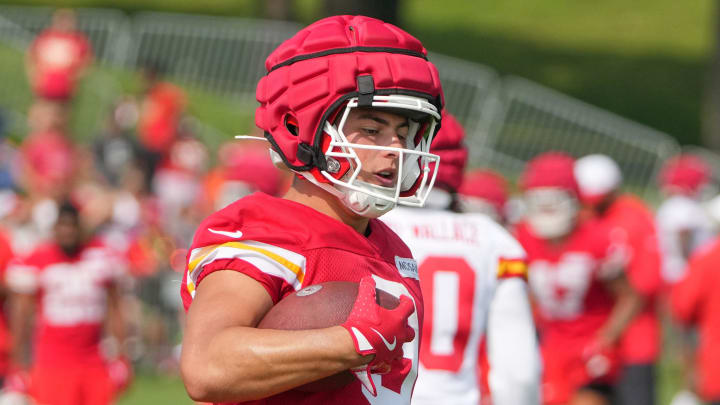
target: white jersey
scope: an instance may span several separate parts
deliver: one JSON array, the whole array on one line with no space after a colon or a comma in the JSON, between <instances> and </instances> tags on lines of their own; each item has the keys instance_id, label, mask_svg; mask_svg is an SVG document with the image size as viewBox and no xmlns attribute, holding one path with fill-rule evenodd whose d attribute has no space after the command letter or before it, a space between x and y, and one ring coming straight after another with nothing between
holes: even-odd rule
<instances>
[{"instance_id":1,"label":"white jersey","mask_svg":"<svg viewBox=\"0 0 720 405\"><path fill-rule=\"evenodd\" d=\"M683 277L687 263L687 259L684 254L680 234L688 231L690 239L690 253L713 237L712 221L699 202L687 196L676 195L664 200L656 212L656 219L659 241L663 256L662 276L667 283L675 283Z\"/></svg>"},{"instance_id":2,"label":"white jersey","mask_svg":"<svg viewBox=\"0 0 720 405\"><path fill-rule=\"evenodd\" d=\"M509 356L520 357L510 362L504 362L516 376L527 371L532 384L538 385L539 364L533 326L527 297L525 253L519 243L503 228L482 214L461 214L423 209L397 208L380 218L395 231L410 248L419 266L419 275L425 303L425 313L420 353L420 369L412 400L412 404L478 404L481 397L478 372L479 346L489 322L504 322L512 324L513 320L500 320L500 316L491 314L491 307L496 307L495 312L517 314L514 308L507 312L508 305L494 302L499 284L507 284L509 288L503 295L512 308L519 305L523 314L518 322L524 324L519 333L516 327L513 332L524 336L525 341L520 343L508 341L499 344L488 339L488 351L491 370L489 380L495 405L502 405L503 401L496 397L494 386L513 385L499 376L493 385L494 360ZM504 403L520 404L538 402L534 400L527 401L514 394L513 399L506 399ZM504 346L505 354L498 351L499 346ZM517 390L523 387L515 386L506 390ZM519 363L526 367L514 368Z\"/></svg>"}]
</instances>

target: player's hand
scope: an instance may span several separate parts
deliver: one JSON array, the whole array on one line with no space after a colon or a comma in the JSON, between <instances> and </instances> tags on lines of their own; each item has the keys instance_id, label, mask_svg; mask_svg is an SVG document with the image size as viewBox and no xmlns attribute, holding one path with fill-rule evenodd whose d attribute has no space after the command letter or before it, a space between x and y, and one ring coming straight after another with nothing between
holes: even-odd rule
<instances>
[{"instance_id":1,"label":"player's hand","mask_svg":"<svg viewBox=\"0 0 720 405\"><path fill-rule=\"evenodd\" d=\"M405 342L412 341L415 336L415 332L408 324L408 319L414 310L414 304L408 296L401 296L399 305L395 309L389 310L377 304L376 299L375 280L370 276L365 276L360 282L358 293L354 306L346 321L342 326L350 333L357 353L364 356L374 355L373 359L366 365L352 369L356 376L373 395L378 394L370 376L373 371L388 372L388 365L403 355L402 346Z\"/></svg>"},{"instance_id":2,"label":"player's hand","mask_svg":"<svg viewBox=\"0 0 720 405\"><path fill-rule=\"evenodd\" d=\"M604 339L598 338L593 340L583 348L582 356L585 363L585 370L588 376L594 379L601 378L611 373L614 363L613 348L611 344Z\"/></svg>"},{"instance_id":3,"label":"player's hand","mask_svg":"<svg viewBox=\"0 0 720 405\"><path fill-rule=\"evenodd\" d=\"M28 371L23 368L11 366L9 371L4 380L3 390L7 392L13 392L18 393L25 394L29 391L30 383L30 376Z\"/></svg>"},{"instance_id":4,"label":"player's hand","mask_svg":"<svg viewBox=\"0 0 720 405\"><path fill-rule=\"evenodd\" d=\"M115 392L122 392L130 385L133 375L132 366L129 360L123 357L119 357L109 361L107 365L108 374L115 390Z\"/></svg>"}]
</instances>

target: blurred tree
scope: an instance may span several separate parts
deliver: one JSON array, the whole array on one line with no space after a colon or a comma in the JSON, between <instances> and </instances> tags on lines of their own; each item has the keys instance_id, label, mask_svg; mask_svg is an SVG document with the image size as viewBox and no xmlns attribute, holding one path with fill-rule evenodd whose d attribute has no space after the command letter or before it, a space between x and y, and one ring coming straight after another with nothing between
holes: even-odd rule
<instances>
[{"instance_id":1,"label":"blurred tree","mask_svg":"<svg viewBox=\"0 0 720 405\"><path fill-rule=\"evenodd\" d=\"M363 15L380 19L391 24L400 25L398 19L398 12L399 0L366 0L362 1L352 0L324 0L325 8L325 16L346 14L353 15Z\"/></svg>"},{"instance_id":2,"label":"blurred tree","mask_svg":"<svg viewBox=\"0 0 720 405\"><path fill-rule=\"evenodd\" d=\"M294 0L258 0L262 8L264 17L272 19L283 20L295 20L294 4Z\"/></svg>"},{"instance_id":3,"label":"blurred tree","mask_svg":"<svg viewBox=\"0 0 720 405\"><path fill-rule=\"evenodd\" d=\"M704 91L704 100L702 108L702 140L705 146L716 151L720 151L720 0L716 0L713 21L714 26L712 58L710 63L707 82Z\"/></svg>"}]
</instances>

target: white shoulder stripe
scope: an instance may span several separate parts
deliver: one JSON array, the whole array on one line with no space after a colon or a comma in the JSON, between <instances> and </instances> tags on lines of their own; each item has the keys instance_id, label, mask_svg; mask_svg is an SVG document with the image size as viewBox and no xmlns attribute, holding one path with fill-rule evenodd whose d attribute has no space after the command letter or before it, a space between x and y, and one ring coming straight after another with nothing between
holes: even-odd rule
<instances>
[{"instance_id":1,"label":"white shoulder stripe","mask_svg":"<svg viewBox=\"0 0 720 405\"><path fill-rule=\"evenodd\" d=\"M203 267L217 260L238 259L248 262L266 274L281 278L296 290L301 288L304 277L306 262L305 257L289 250L257 241L234 241L195 249L191 252L188 267L187 287L193 297L198 277Z\"/></svg>"}]
</instances>

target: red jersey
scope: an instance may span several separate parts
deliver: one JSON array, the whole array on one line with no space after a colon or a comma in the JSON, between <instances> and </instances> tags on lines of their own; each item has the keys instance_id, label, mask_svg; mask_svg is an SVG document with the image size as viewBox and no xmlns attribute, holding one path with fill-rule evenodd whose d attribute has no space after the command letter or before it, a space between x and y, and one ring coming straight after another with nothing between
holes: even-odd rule
<instances>
[{"instance_id":1,"label":"red jersey","mask_svg":"<svg viewBox=\"0 0 720 405\"><path fill-rule=\"evenodd\" d=\"M172 84L163 82L157 84L151 88L143 103L141 116L138 128L140 140L145 147L153 152L164 153L168 152L172 144L176 137L178 124L186 104L185 95L181 89Z\"/></svg>"},{"instance_id":2,"label":"red jersey","mask_svg":"<svg viewBox=\"0 0 720 405\"><path fill-rule=\"evenodd\" d=\"M189 253L181 293L186 310L191 306L195 290L205 277L215 271L227 269L244 273L261 283L275 303L291 293L311 284L340 280L358 282L364 276L373 275L379 288L397 296L404 294L412 298L415 304L415 311L409 318L408 323L416 332L415 339L403 346L406 367L394 369L386 375L371 375L379 392L375 398L357 380L338 390L316 393L306 393L293 390L251 403L256 404L327 404L338 403L347 405L391 403L396 404L409 403L417 375L420 330L423 320L423 304L416 264L408 248L395 233L379 220L369 220L369 236L363 236L349 226L302 204L260 193L256 193L239 200L207 218L199 227Z\"/></svg>"},{"instance_id":3,"label":"red jersey","mask_svg":"<svg viewBox=\"0 0 720 405\"><path fill-rule=\"evenodd\" d=\"M28 180L34 192L48 193L58 188L65 189L75 173L78 158L72 143L61 133L54 131L32 133L21 145L21 156L28 170Z\"/></svg>"},{"instance_id":4,"label":"red jersey","mask_svg":"<svg viewBox=\"0 0 720 405\"><path fill-rule=\"evenodd\" d=\"M630 323L621 338L620 344L621 356L624 362L630 364L654 363L660 353L661 337L660 326L656 316L656 299L662 285L661 272L661 258L653 214L640 199L630 195L624 195L617 198L601 219L610 229L610 237L613 242L626 245L628 254L626 273L629 281L633 288L645 297L647 304L643 309Z\"/></svg>"},{"instance_id":5,"label":"red jersey","mask_svg":"<svg viewBox=\"0 0 720 405\"><path fill-rule=\"evenodd\" d=\"M94 363L102 360L99 347L107 311L107 287L118 280L123 273L122 263L112 251L98 242L94 241L84 246L80 252L71 258L63 252L57 244L49 243L38 246L27 258L14 260L8 267L8 283L11 289L20 293L34 293L37 297L37 314L35 322L34 361L36 367L84 363Z\"/></svg>"},{"instance_id":6,"label":"red jersey","mask_svg":"<svg viewBox=\"0 0 720 405\"><path fill-rule=\"evenodd\" d=\"M617 376L617 353L613 350L603 354L605 364L599 369L587 353L599 330L609 318L615 301L613 296L603 283L605 279L616 277L622 269L623 259L610 240L606 227L593 220L588 220L580 223L568 238L559 245L555 245L534 235L527 224L521 223L517 229L517 238L527 253L529 282L535 303L542 355L544 364L542 394L545 404L558 404L567 403L578 388L593 382L612 383Z\"/></svg>"},{"instance_id":7,"label":"red jersey","mask_svg":"<svg viewBox=\"0 0 720 405\"><path fill-rule=\"evenodd\" d=\"M68 99L74 91L76 77L91 58L91 53L90 45L85 36L79 32L66 32L49 29L40 34L30 47L30 58L36 70L32 85L36 94L41 97L51 99Z\"/></svg>"},{"instance_id":8,"label":"red jersey","mask_svg":"<svg viewBox=\"0 0 720 405\"><path fill-rule=\"evenodd\" d=\"M5 375L8 370L9 364L9 356L11 340L5 313L5 297L0 300L0 376ZM5 277L8 264L13 257L13 253L11 248L11 244L5 233L0 228L0 288L6 290L6 284Z\"/></svg>"},{"instance_id":9,"label":"red jersey","mask_svg":"<svg viewBox=\"0 0 720 405\"><path fill-rule=\"evenodd\" d=\"M692 257L687 270L683 279L673 287L671 294L671 309L676 318L685 323L699 324L699 344L696 356L699 374L699 392L704 399L710 401L720 401L720 334L720 296L717 292L717 287L720 283L720 273L717 268L720 261L720 238L703 247Z\"/></svg>"}]
</instances>

